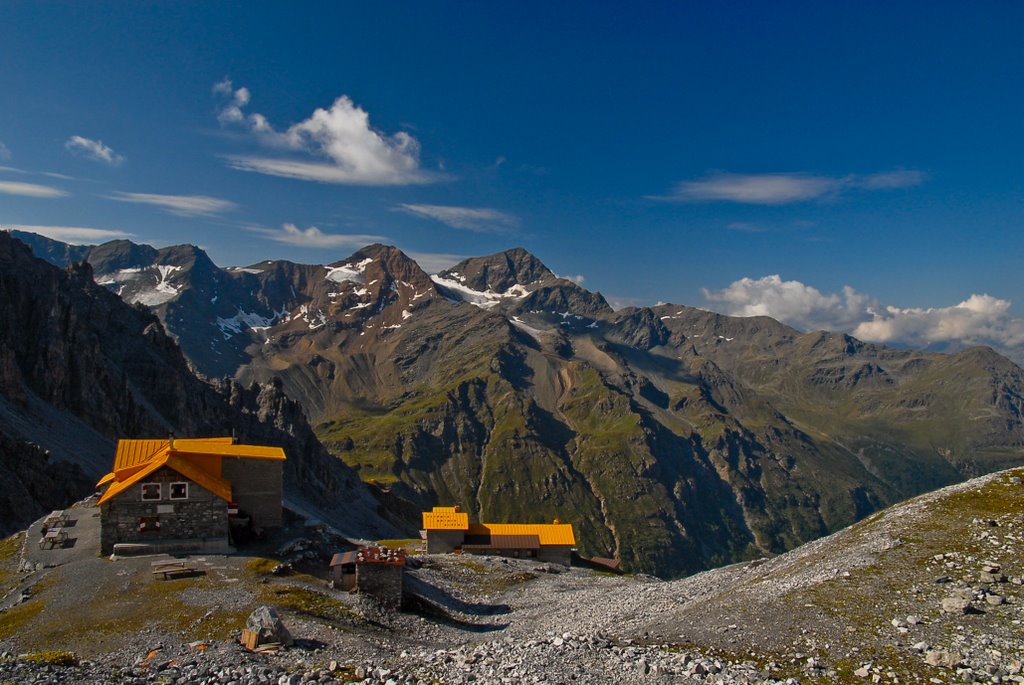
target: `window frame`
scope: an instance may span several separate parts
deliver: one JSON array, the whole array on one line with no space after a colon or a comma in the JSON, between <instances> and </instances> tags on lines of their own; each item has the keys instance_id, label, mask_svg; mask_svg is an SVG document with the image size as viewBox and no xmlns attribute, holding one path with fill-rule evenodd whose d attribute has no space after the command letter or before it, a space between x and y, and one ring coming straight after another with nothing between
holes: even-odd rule
<instances>
[{"instance_id":1,"label":"window frame","mask_svg":"<svg viewBox=\"0 0 1024 685\"><path fill-rule=\"evenodd\" d=\"M176 481L169 483L168 494L169 501L187 501L189 498L189 481ZM175 487L180 485L185 487L185 493L183 497L175 497L174 492Z\"/></svg>"},{"instance_id":2,"label":"window frame","mask_svg":"<svg viewBox=\"0 0 1024 685\"><path fill-rule=\"evenodd\" d=\"M158 482L145 482L141 484L141 500L147 502L160 501L163 499L162 494L162 483ZM150 488L155 488L156 497L147 497L147 491Z\"/></svg>"}]
</instances>

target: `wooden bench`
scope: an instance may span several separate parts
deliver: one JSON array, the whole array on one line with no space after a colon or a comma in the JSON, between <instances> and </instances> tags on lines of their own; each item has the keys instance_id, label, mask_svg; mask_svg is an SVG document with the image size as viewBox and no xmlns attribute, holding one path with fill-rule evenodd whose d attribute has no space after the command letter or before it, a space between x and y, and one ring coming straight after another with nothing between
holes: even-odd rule
<instances>
[{"instance_id":1,"label":"wooden bench","mask_svg":"<svg viewBox=\"0 0 1024 685\"><path fill-rule=\"evenodd\" d=\"M69 514L64 510L54 510L45 518L44 525L48 528L66 525L69 521Z\"/></svg>"},{"instance_id":2,"label":"wooden bench","mask_svg":"<svg viewBox=\"0 0 1024 685\"><path fill-rule=\"evenodd\" d=\"M62 547L69 537L66 531L62 529L49 529L39 541L39 545L40 549L52 549L59 546Z\"/></svg>"},{"instance_id":3,"label":"wooden bench","mask_svg":"<svg viewBox=\"0 0 1024 685\"><path fill-rule=\"evenodd\" d=\"M184 561L159 561L151 563L153 575L158 575L162 574L165 580L176 575L182 575L194 573L197 569L191 564Z\"/></svg>"}]
</instances>

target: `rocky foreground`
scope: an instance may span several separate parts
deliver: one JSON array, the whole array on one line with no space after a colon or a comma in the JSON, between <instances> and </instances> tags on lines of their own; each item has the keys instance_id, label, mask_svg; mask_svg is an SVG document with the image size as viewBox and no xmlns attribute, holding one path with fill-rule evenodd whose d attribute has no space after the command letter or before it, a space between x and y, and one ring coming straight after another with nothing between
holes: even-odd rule
<instances>
[{"instance_id":1,"label":"rocky foreground","mask_svg":"<svg viewBox=\"0 0 1024 685\"><path fill-rule=\"evenodd\" d=\"M6 577L13 585L0 618L0 682L190 683L674 683L1024 683L1024 488L1021 470L998 473L917 498L831 536L775 558L727 567L669 583L644 576L616 576L525 561L478 557L429 556L407 574L408 601L403 612L388 612L369 599L331 590L324 581L306 573L274 574L281 556L195 558L206 571L202 576L162 582L146 577L148 560L109 561L93 557ZM245 651L236 638L251 609L261 604L275 607L297 642L291 647L267 654ZM308 561L317 555L312 545L290 545ZM107 601L83 600L89 587ZM164 603L172 617L161 617L156 603Z\"/></svg>"}]
</instances>

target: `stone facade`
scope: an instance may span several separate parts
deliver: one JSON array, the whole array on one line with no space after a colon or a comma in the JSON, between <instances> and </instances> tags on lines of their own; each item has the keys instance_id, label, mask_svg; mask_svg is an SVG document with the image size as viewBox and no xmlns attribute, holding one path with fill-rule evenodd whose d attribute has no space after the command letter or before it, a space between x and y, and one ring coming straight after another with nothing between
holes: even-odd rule
<instances>
[{"instance_id":1,"label":"stone facade","mask_svg":"<svg viewBox=\"0 0 1024 685\"><path fill-rule=\"evenodd\" d=\"M170 468L164 467L159 469L101 506L101 553L110 554L117 543L158 543L162 541L187 539L227 543L228 535L227 502ZM158 483L160 492L159 499L143 500L143 487ZM183 499L171 499L172 484L186 484L187 496ZM139 530L144 521L146 530Z\"/></svg>"},{"instance_id":2,"label":"stone facade","mask_svg":"<svg viewBox=\"0 0 1024 685\"><path fill-rule=\"evenodd\" d=\"M241 512L251 517L253 526L260 528L275 528L282 527L283 461L225 457L221 461L221 476L231 484L233 498L238 504Z\"/></svg>"},{"instance_id":3,"label":"stone facade","mask_svg":"<svg viewBox=\"0 0 1024 685\"><path fill-rule=\"evenodd\" d=\"M370 595L377 599L380 603L397 610L401 608L403 588L404 565L381 563L357 563L355 567L355 587L358 592Z\"/></svg>"}]
</instances>

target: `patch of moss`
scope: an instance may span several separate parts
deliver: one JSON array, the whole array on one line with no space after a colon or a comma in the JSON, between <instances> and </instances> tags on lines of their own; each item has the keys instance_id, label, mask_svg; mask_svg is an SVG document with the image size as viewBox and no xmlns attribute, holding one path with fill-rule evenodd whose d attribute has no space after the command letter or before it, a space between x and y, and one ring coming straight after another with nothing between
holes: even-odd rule
<instances>
[{"instance_id":1,"label":"patch of moss","mask_svg":"<svg viewBox=\"0 0 1024 685\"><path fill-rule=\"evenodd\" d=\"M259 576L271 574L271 571L280 563L276 560L267 558L253 558L246 562L246 570L251 574Z\"/></svg>"},{"instance_id":2,"label":"patch of moss","mask_svg":"<svg viewBox=\"0 0 1024 685\"><path fill-rule=\"evenodd\" d=\"M37 598L6 610L0 614L0 639L4 639L9 638L21 632L24 626L38 615L44 607L44 603Z\"/></svg>"},{"instance_id":3,"label":"patch of moss","mask_svg":"<svg viewBox=\"0 0 1024 685\"><path fill-rule=\"evenodd\" d=\"M322 620L332 624L350 624L360 616L343 602L325 594L306 587L282 584L264 585L260 590L260 597L262 602L290 612Z\"/></svg>"},{"instance_id":4,"label":"patch of moss","mask_svg":"<svg viewBox=\"0 0 1024 685\"><path fill-rule=\"evenodd\" d=\"M402 549L412 553L421 553L423 548L423 541L418 538L411 538L407 539L392 539L378 540L377 545L393 549Z\"/></svg>"},{"instance_id":5,"label":"patch of moss","mask_svg":"<svg viewBox=\"0 0 1024 685\"><path fill-rule=\"evenodd\" d=\"M46 651L36 652L22 656L21 660L40 665L59 666L77 666L79 662L77 655L71 652L60 650L50 650Z\"/></svg>"}]
</instances>

